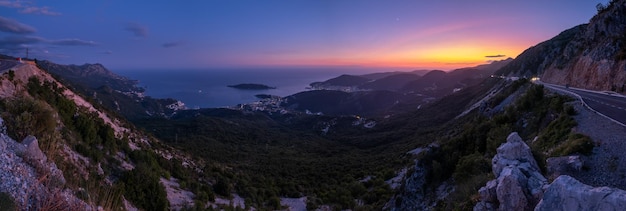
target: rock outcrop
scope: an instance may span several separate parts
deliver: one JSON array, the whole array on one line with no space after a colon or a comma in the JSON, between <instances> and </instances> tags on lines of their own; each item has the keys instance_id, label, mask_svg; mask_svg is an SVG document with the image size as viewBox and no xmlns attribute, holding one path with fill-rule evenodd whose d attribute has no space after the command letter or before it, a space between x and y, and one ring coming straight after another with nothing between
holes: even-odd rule
<instances>
[{"instance_id":1,"label":"rock outcrop","mask_svg":"<svg viewBox=\"0 0 626 211\"><path fill-rule=\"evenodd\" d=\"M552 184L548 185L546 178L541 174L538 166L532 155L531 149L522 140L516 132L509 134L506 142L497 149L498 154L492 159L492 169L496 179L490 181L479 190L480 200L474 207L474 211L499 210L523 210L550 211L561 210L565 211L574 210L623 210L626 206L626 191L614 188L602 187L596 188L586 185L567 175L558 176ZM567 157L548 158L549 168L553 172L581 171L582 165L579 156L565 156Z\"/></svg>"},{"instance_id":2,"label":"rock outcrop","mask_svg":"<svg viewBox=\"0 0 626 211\"><path fill-rule=\"evenodd\" d=\"M534 210L539 211L572 210L623 210L626 206L626 191L618 189L603 187L596 188L586 185L571 177L566 175L564 175L557 178L546 191L541 202L537 206Z\"/></svg>"},{"instance_id":3,"label":"rock outcrop","mask_svg":"<svg viewBox=\"0 0 626 211\"><path fill-rule=\"evenodd\" d=\"M0 192L6 193L13 198L14 202L20 209L31 210L36 210L59 206L67 207L68 209L87 210L92 209L87 204L79 199L70 191L66 189L61 189L65 183L65 180L62 173L53 162L48 161L47 157L39 148L37 139L31 136L27 137L22 143L19 143L9 137L4 133L0 133ZM1 124L0 128L5 127ZM0 118L0 124L3 122Z\"/></svg>"},{"instance_id":4,"label":"rock outcrop","mask_svg":"<svg viewBox=\"0 0 626 211\"><path fill-rule=\"evenodd\" d=\"M436 155L435 151L439 150L439 145L434 143L427 147L414 149L406 153L408 154L417 155L421 158L414 160L414 165L406 174L402 184L399 186L398 193L384 206L383 210L434 210L438 202L445 199L455 188L447 181L442 182L439 186L435 188L430 186L428 177L432 174L432 157Z\"/></svg>"},{"instance_id":5,"label":"rock outcrop","mask_svg":"<svg viewBox=\"0 0 626 211\"><path fill-rule=\"evenodd\" d=\"M532 155L530 147L524 143L519 135L514 132L509 135L506 143L502 144L497 150L498 154L492 159L492 168L494 175L497 179L490 181L483 187L479 191L481 201L474 207L474 210L532 210L542 197L544 189L548 183L546 178L542 175L536 161Z\"/></svg>"},{"instance_id":6,"label":"rock outcrop","mask_svg":"<svg viewBox=\"0 0 626 211\"><path fill-rule=\"evenodd\" d=\"M570 175L575 173L581 171L583 166L583 162L579 156L564 156L562 157L554 157L546 159L547 174L549 178L555 178L561 175Z\"/></svg>"},{"instance_id":7,"label":"rock outcrop","mask_svg":"<svg viewBox=\"0 0 626 211\"><path fill-rule=\"evenodd\" d=\"M567 30L549 40L527 49L512 62L500 70L495 74L500 74L520 76L540 76L542 81L551 83L564 85L568 84L574 87L597 90L612 90L620 92L626 92L626 48L626 0L612 0L605 9L601 9L596 16L592 18L588 24L580 25Z\"/></svg>"},{"instance_id":8,"label":"rock outcrop","mask_svg":"<svg viewBox=\"0 0 626 211\"><path fill-rule=\"evenodd\" d=\"M33 136L27 136L22 142L22 143L25 147L24 158L28 160L30 160L34 162L38 162L45 163L47 160L47 158L43 153L39 147L38 140Z\"/></svg>"}]
</instances>

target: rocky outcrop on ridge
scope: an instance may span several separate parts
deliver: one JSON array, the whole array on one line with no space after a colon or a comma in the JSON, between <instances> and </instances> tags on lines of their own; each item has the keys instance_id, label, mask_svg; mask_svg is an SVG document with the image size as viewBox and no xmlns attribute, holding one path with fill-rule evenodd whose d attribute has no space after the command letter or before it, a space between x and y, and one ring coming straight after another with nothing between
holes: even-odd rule
<instances>
[{"instance_id":1,"label":"rocky outcrop on ridge","mask_svg":"<svg viewBox=\"0 0 626 211\"><path fill-rule=\"evenodd\" d=\"M535 209L537 211L571 210L623 210L626 206L626 191L614 188L602 187L595 188L584 184L569 176L564 175L557 178L549 187L546 191L542 200Z\"/></svg>"},{"instance_id":2,"label":"rocky outcrop on ridge","mask_svg":"<svg viewBox=\"0 0 626 211\"><path fill-rule=\"evenodd\" d=\"M524 143L519 135L514 132L509 135L506 143L502 144L497 150L498 154L492 159L492 168L494 175L497 179L489 181L486 185L479 190L480 198L481 201L474 207L474 210L532 210L543 196L543 190L548 183L546 178L542 175L536 161L533 157L530 147Z\"/></svg>"},{"instance_id":3,"label":"rocky outcrop on ridge","mask_svg":"<svg viewBox=\"0 0 626 211\"><path fill-rule=\"evenodd\" d=\"M474 207L474 211L513 210L533 210L538 211L551 210L622 210L626 205L626 191L614 188L604 187L594 187L586 185L571 177L566 175L558 176L559 173L571 171L580 171L582 164L578 156L568 156L548 159L548 168L559 177L548 185L547 179L542 175L536 162L532 155L530 147L524 143L516 132L509 134L506 142L497 149L498 154L492 159L492 169L496 179L490 181L479 190L480 200Z\"/></svg>"},{"instance_id":4,"label":"rocky outcrop on ridge","mask_svg":"<svg viewBox=\"0 0 626 211\"><path fill-rule=\"evenodd\" d=\"M549 158L546 160L547 176L550 178L555 178L561 175L571 175L577 173L581 171L583 166L583 162L579 155L568 156L556 157Z\"/></svg>"},{"instance_id":5,"label":"rocky outcrop on ridge","mask_svg":"<svg viewBox=\"0 0 626 211\"><path fill-rule=\"evenodd\" d=\"M626 92L626 67L626 0L612 0L605 9L599 10L598 14L592 18L588 24L580 25L567 30L547 41L541 43L528 49L518 56L513 62L499 70L497 74L524 76L540 76L542 81L551 83L564 85L568 84L574 87L596 90L613 90L619 92Z\"/></svg>"}]
</instances>

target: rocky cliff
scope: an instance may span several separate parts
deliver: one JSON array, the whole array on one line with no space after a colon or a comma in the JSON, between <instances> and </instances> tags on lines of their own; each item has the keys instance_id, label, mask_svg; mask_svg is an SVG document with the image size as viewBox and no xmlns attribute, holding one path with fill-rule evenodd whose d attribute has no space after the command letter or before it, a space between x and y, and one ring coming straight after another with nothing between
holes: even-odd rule
<instances>
[{"instance_id":1,"label":"rocky cliff","mask_svg":"<svg viewBox=\"0 0 626 211\"><path fill-rule=\"evenodd\" d=\"M574 87L597 90L609 90L624 92L626 87L626 0L612 0L604 9L600 9L597 15L592 18L588 24L580 25L565 31L553 38L528 49L521 54L512 62L500 70L498 74L525 76L540 76L542 81L552 83L564 85L568 84Z\"/></svg>"},{"instance_id":2,"label":"rocky cliff","mask_svg":"<svg viewBox=\"0 0 626 211\"><path fill-rule=\"evenodd\" d=\"M94 210L94 208L77 198L71 190L64 188L66 181L61 170L58 169L55 163L49 160L39 147L37 139L31 135L19 143L7 136L3 120L0 118L0 127L3 128L0 132L0 192L5 193L14 199L13 203L8 203L5 201L0 202L0 209L5 210L12 210L18 208L28 210Z\"/></svg>"},{"instance_id":3,"label":"rocky cliff","mask_svg":"<svg viewBox=\"0 0 626 211\"><path fill-rule=\"evenodd\" d=\"M496 179L489 181L479 191L480 200L474 207L474 211L489 210L620 210L626 207L626 191L613 188L603 187L596 188L586 185L567 175L558 176L549 186L548 181L541 173L536 161L533 157L530 147L514 132L509 135L506 142L499 147L492 161L492 169ZM572 160L565 156L566 160ZM568 165L573 162L566 162Z\"/></svg>"},{"instance_id":4,"label":"rocky cliff","mask_svg":"<svg viewBox=\"0 0 626 211\"><path fill-rule=\"evenodd\" d=\"M542 200L534 210L540 211L567 210L623 210L626 206L626 191L614 188L602 187L595 188L584 184L569 176L564 175L557 178L549 187L546 191Z\"/></svg>"}]
</instances>

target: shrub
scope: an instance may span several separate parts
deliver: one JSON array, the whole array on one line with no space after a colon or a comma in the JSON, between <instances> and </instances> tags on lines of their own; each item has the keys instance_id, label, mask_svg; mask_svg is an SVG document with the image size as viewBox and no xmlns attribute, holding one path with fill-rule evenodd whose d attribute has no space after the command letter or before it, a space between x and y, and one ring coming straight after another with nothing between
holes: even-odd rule
<instances>
[{"instance_id":1,"label":"shrub","mask_svg":"<svg viewBox=\"0 0 626 211\"><path fill-rule=\"evenodd\" d=\"M457 183L462 183L466 182L469 178L468 176L473 175L479 175L489 173L491 169L490 162L480 154L476 153L462 157L456 165L455 172L453 173L453 177Z\"/></svg>"},{"instance_id":2,"label":"shrub","mask_svg":"<svg viewBox=\"0 0 626 211\"><path fill-rule=\"evenodd\" d=\"M160 184L159 177L154 171L143 166L138 166L138 167L125 173L121 179L125 191L124 195L138 207L147 210L167 210L169 206L169 203L166 197L166 193L164 187Z\"/></svg>"},{"instance_id":3,"label":"shrub","mask_svg":"<svg viewBox=\"0 0 626 211\"><path fill-rule=\"evenodd\" d=\"M578 153L586 155L590 155L594 147L594 144L590 137L580 134L570 134L567 140L554 149L552 156L562 156L574 154Z\"/></svg>"},{"instance_id":4,"label":"shrub","mask_svg":"<svg viewBox=\"0 0 626 211\"><path fill-rule=\"evenodd\" d=\"M41 139L43 137L49 136L50 134L54 134L56 126L56 122L53 116L52 110L48 107L43 102L24 98L16 98L5 103L5 111L2 116L10 127L7 128L9 135L13 137L17 140L21 140L29 135L33 135Z\"/></svg>"}]
</instances>

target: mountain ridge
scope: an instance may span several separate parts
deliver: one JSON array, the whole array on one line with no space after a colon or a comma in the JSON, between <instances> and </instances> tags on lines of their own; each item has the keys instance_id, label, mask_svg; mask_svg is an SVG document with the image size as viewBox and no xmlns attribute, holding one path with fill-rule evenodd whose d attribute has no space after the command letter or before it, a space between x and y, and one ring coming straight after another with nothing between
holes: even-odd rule
<instances>
[{"instance_id":1,"label":"mountain ridge","mask_svg":"<svg viewBox=\"0 0 626 211\"><path fill-rule=\"evenodd\" d=\"M626 10L626 1L620 0L612 0L604 9L600 10L587 24L583 24L564 31L553 38L530 48L526 50L516 58L514 62L502 68L497 74L531 77L538 76L545 82L562 85L568 85L580 88L603 91L607 90L616 91L622 93L626 91L626 44L626 15L622 12Z\"/></svg>"}]
</instances>

